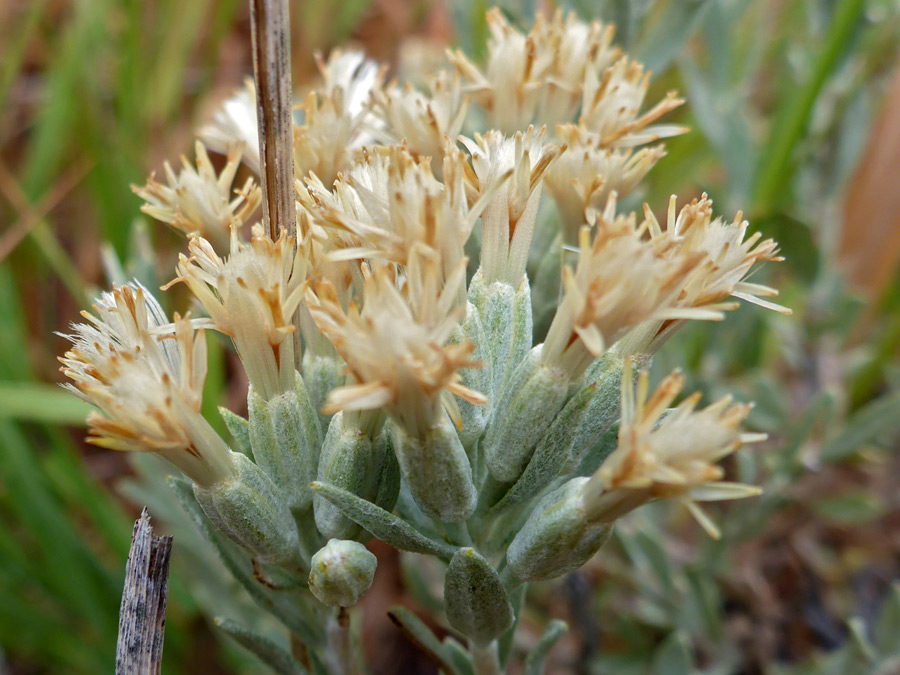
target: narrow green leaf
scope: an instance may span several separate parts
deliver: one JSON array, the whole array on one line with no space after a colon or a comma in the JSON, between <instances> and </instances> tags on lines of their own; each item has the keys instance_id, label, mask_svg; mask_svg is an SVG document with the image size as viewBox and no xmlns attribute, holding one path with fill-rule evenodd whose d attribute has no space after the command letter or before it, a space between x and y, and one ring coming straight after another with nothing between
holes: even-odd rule
<instances>
[{"instance_id":1,"label":"narrow green leaf","mask_svg":"<svg viewBox=\"0 0 900 675\"><path fill-rule=\"evenodd\" d=\"M387 615L396 626L402 630L405 636L443 670L450 675L465 675L458 671L444 655L444 647L431 631L415 614L403 607L396 606L387 611Z\"/></svg>"},{"instance_id":2,"label":"narrow green leaf","mask_svg":"<svg viewBox=\"0 0 900 675\"><path fill-rule=\"evenodd\" d=\"M704 10L711 4L710 0L674 0L667 3L665 9L647 32L641 37L638 52L638 59L652 72L662 71L676 55L684 51L685 45L699 23Z\"/></svg>"},{"instance_id":3,"label":"narrow green leaf","mask_svg":"<svg viewBox=\"0 0 900 675\"><path fill-rule=\"evenodd\" d=\"M515 623L513 609L499 575L489 563L472 548L461 548L454 554L447 571L444 588L445 611L450 625L479 645L486 645L497 638Z\"/></svg>"},{"instance_id":4,"label":"narrow green leaf","mask_svg":"<svg viewBox=\"0 0 900 675\"><path fill-rule=\"evenodd\" d=\"M284 649L270 640L247 629L228 619L216 617L215 624L236 641L255 655L279 675L307 675L308 671L289 653Z\"/></svg>"},{"instance_id":5,"label":"narrow green leaf","mask_svg":"<svg viewBox=\"0 0 900 675\"><path fill-rule=\"evenodd\" d=\"M347 491L327 483L317 481L312 484L312 489L318 494L326 498L338 508L349 518L383 541L399 549L417 553L434 555L445 559L453 556L457 549L452 545L432 540L419 533L403 520L379 507Z\"/></svg>"},{"instance_id":6,"label":"narrow green leaf","mask_svg":"<svg viewBox=\"0 0 900 675\"><path fill-rule=\"evenodd\" d=\"M545 661L551 649L562 634L568 630L568 626L564 621L558 620L553 620L547 626L538 642L526 658L524 665L523 675L543 675L545 668Z\"/></svg>"},{"instance_id":7,"label":"narrow green leaf","mask_svg":"<svg viewBox=\"0 0 900 675\"><path fill-rule=\"evenodd\" d=\"M657 675L690 675L694 673L692 652L689 639L683 631L676 631L671 634L662 644L656 652L652 672Z\"/></svg>"},{"instance_id":8,"label":"narrow green leaf","mask_svg":"<svg viewBox=\"0 0 900 675\"><path fill-rule=\"evenodd\" d=\"M446 659L460 675L475 675L471 656L465 648L456 640L449 636L444 639L442 646L442 652Z\"/></svg>"},{"instance_id":9,"label":"narrow green leaf","mask_svg":"<svg viewBox=\"0 0 900 675\"><path fill-rule=\"evenodd\" d=\"M519 586L510 592L510 598L514 613L514 622L501 637L498 642L498 655L502 665L506 664L511 653L514 635L521 617L523 607L527 593L528 584L523 583Z\"/></svg>"},{"instance_id":10,"label":"narrow green leaf","mask_svg":"<svg viewBox=\"0 0 900 675\"><path fill-rule=\"evenodd\" d=\"M835 462L849 458L863 446L871 443L885 434L900 429L900 417L897 413L900 408L900 390L878 398L857 411L838 435L824 445L821 455L823 462Z\"/></svg>"},{"instance_id":11,"label":"narrow green leaf","mask_svg":"<svg viewBox=\"0 0 900 675\"><path fill-rule=\"evenodd\" d=\"M764 146L768 150L760 160L753 200L756 208L765 211L771 210L780 197L786 193L784 186L789 183L791 171L791 158L809 123L815 103L827 79L836 66L842 53L859 24L866 5L865 0L843 0L836 4L830 24L830 29L820 52L815 60L812 72L803 85L791 89L789 100L778 107L783 111L776 121L768 142Z\"/></svg>"},{"instance_id":12,"label":"narrow green leaf","mask_svg":"<svg viewBox=\"0 0 900 675\"><path fill-rule=\"evenodd\" d=\"M32 422L43 422L60 425L83 426L87 415L93 408L72 394L55 385L31 382L2 382L0 386L0 418L9 418Z\"/></svg>"},{"instance_id":13,"label":"narrow green leaf","mask_svg":"<svg viewBox=\"0 0 900 675\"><path fill-rule=\"evenodd\" d=\"M862 524L871 522L885 513L885 506L877 496L863 491L857 491L820 498L812 501L809 506L818 517L836 523L847 525Z\"/></svg>"},{"instance_id":14,"label":"narrow green leaf","mask_svg":"<svg viewBox=\"0 0 900 675\"><path fill-rule=\"evenodd\" d=\"M884 600L877 622L873 631L872 640L875 647L884 655L897 653L900 648L900 583L896 582L891 587L890 592Z\"/></svg>"}]
</instances>

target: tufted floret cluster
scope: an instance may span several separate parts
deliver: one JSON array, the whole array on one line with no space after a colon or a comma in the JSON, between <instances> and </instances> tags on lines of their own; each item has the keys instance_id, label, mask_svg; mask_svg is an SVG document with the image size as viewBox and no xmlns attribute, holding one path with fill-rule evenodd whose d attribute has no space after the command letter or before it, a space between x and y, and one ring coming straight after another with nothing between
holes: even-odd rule
<instances>
[{"instance_id":1,"label":"tufted floret cluster","mask_svg":"<svg viewBox=\"0 0 900 675\"><path fill-rule=\"evenodd\" d=\"M88 418L92 442L107 448L158 453L186 475L205 517L258 561L297 577L325 604L350 604L369 587L375 563L358 544L376 536L399 548L448 560L445 594L447 620L479 650L513 626L512 589L526 582L557 577L583 565L601 548L616 520L649 501L681 501L713 537L717 527L696 503L756 495L757 488L726 481L719 460L760 436L740 429L751 406L724 399L702 408L697 393L679 401L684 378L676 371L652 389L646 370L652 357L688 320L718 321L741 300L786 313L770 300L778 291L748 280L760 263L779 260L776 242L748 232L742 216L718 219L706 194L678 207L674 197L659 220L649 206L634 214L617 207L665 154L662 140L687 130L660 120L683 102L675 93L647 102L650 74L613 44L613 27L556 14L522 33L493 9L485 62L477 64L460 52L448 52L446 68L422 78L422 85L386 81L386 70L355 51L336 52L320 63L322 82L296 109L293 149L297 222L273 238L259 225L260 165L254 88L251 80L217 112L196 143L196 166L165 167L165 181L134 188L146 213L187 235L172 283L184 284L197 301L189 314L169 320L150 291L135 281L103 294L69 336L73 346L61 360L71 390L98 409ZM222 411L232 438L222 439L200 414L206 355L205 329L229 336L247 374L248 418ZM217 174L206 150L225 155L224 169Z\"/></svg>"}]
</instances>

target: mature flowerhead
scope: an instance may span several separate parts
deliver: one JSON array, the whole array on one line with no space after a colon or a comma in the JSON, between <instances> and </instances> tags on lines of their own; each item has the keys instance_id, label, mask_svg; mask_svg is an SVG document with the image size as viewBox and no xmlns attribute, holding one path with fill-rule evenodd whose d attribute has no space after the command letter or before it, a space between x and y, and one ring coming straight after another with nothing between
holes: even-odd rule
<instances>
[{"instance_id":1,"label":"mature flowerhead","mask_svg":"<svg viewBox=\"0 0 900 675\"><path fill-rule=\"evenodd\" d=\"M366 57L363 52L356 50L342 50L338 49L331 52L327 60L323 60L319 54L316 55L317 64L323 79L323 92L333 97L340 88L344 111L352 117L368 109L372 94L381 90L384 78L384 68Z\"/></svg>"},{"instance_id":2,"label":"mature flowerhead","mask_svg":"<svg viewBox=\"0 0 900 675\"><path fill-rule=\"evenodd\" d=\"M187 234L197 234L213 242L219 250L226 250L232 228L239 228L253 215L260 203L261 193L252 178L248 178L243 187L232 194L232 184L241 160L242 150L240 145L229 146L226 166L218 177L202 142L196 141L195 148L197 169L193 168L186 158L182 157L183 169L176 174L167 161L164 166L168 185L156 182L152 173L144 187L132 186L132 190L147 202L141 207L141 211Z\"/></svg>"},{"instance_id":3,"label":"mature flowerhead","mask_svg":"<svg viewBox=\"0 0 900 675\"><path fill-rule=\"evenodd\" d=\"M559 11L549 23L541 16L527 36L511 26L499 9L493 9L486 15L491 36L488 42L487 62L483 72L460 51L449 54L450 60L467 82L473 97L487 112L490 125L505 134L512 134L533 124L544 123L550 125L572 121L582 97L586 70L591 67L602 72L619 54L618 48L611 47L613 29L598 22L583 24L570 14L565 20Z\"/></svg>"},{"instance_id":4,"label":"mature flowerhead","mask_svg":"<svg viewBox=\"0 0 900 675\"><path fill-rule=\"evenodd\" d=\"M200 140L211 150L224 154L237 147L242 149L242 159L249 169L258 175L260 170L258 129L257 124L256 91L253 80L247 77L243 87L223 103L214 115L212 122L202 127L198 133Z\"/></svg>"},{"instance_id":5,"label":"mature flowerhead","mask_svg":"<svg viewBox=\"0 0 900 675\"><path fill-rule=\"evenodd\" d=\"M644 322L685 316L685 311L674 306L692 268L701 260L699 256L688 252L672 256L668 241L645 239L635 224L635 216L614 215L615 202L611 199L605 212L597 221L592 238L591 228L583 227L579 234L579 256L574 272L569 266L563 270L563 297L554 317L545 342L542 356L545 363L561 368L573 379L579 377L591 362L634 327Z\"/></svg>"},{"instance_id":6,"label":"mature flowerhead","mask_svg":"<svg viewBox=\"0 0 900 675\"><path fill-rule=\"evenodd\" d=\"M763 440L766 435L746 433L739 427L751 409L751 404L732 403L728 396L700 410L695 410L701 395L696 393L686 398L673 409L668 408L683 388L684 377L676 372L666 377L649 398L649 378L646 370L640 373L636 390L630 372L630 366L627 362L622 387L622 413L617 447L583 488L583 497L588 518L595 521L610 522L640 505L656 499L673 498L683 502L711 536L718 537L718 529L694 502L732 499L757 495L761 490L752 486L721 481L725 472L716 463L745 443Z\"/></svg>"},{"instance_id":7,"label":"mature flowerhead","mask_svg":"<svg viewBox=\"0 0 900 675\"><path fill-rule=\"evenodd\" d=\"M439 181L433 174L427 159L415 159L403 145L365 150L359 160L335 182L334 192L328 191L320 182L310 182L308 190L301 190L301 199L314 225L339 232L345 244L333 252L332 259L365 259L380 258L409 268L416 251L427 249L437 254L442 278L452 276L464 256L463 249L483 205L483 199L469 207L463 180L465 160L458 150L449 150L444 160L444 182ZM466 296L464 283L459 289L458 304Z\"/></svg>"},{"instance_id":8,"label":"mature flowerhead","mask_svg":"<svg viewBox=\"0 0 900 675\"><path fill-rule=\"evenodd\" d=\"M611 194L615 192L620 198L631 192L665 153L662 144L634 152L630 149L617 149L604 147L600 142L600 138L581 127L572 124L559 127L557 132L568 149L550 166L544 180L547 190L555 201L566 240L573 241L577 239L577 232L584 223L592 220L595 213L603 210Z\"/></svg>"},{"instance_id":9,"label":"mature flowerhead","mask_svg":"<svg viewBox=\"0 0 900 675\"><path fill-rule=\"evenodd\" d=\"M685 133L688 128L678 125L651 125L662 116L684 103L674 92L669 92L665 98L645 113L640 113L649 85L650 75L641 64L624 56L610 67L604 69L589 67L586 71L582 105L579 125L597 137L600 147L630 147L650 143L660 139Z\"/></svg>"},{"instance_id":10,"label":"mature flowerhead","mask_svg":"<svg viewBox=\"0 0 900 675\"><path fill-rule=\"evenodd\" d=\"M309 309L318 327L331 341L347 365L349 385L333 390L328 399L327 412L363 410L386 408L396 423L411 437L422 437L438 423L443 406L457 419L454 395L476 404L484 403L484 397L461 384L459 369L479 366L470 359L474 345L467 341L450 344L450 338L459 321L461 308L454 309L455 301L465 277L464 262L444 283L440 282L440 262L423 256L413 264L421 270L407 279L399 278L388 267L378 266L366 274L363 305L361 309L354 303L345 311L327 285L321 285L308 295Z\"/></svg>"},{"instance_id":11,"label":"mature flowerhead","mask_svg":"<svg viewBox=\"0 0 900 675\"><path fill-rule=\"evenodd\" d=\"M432 167L436 175L440 176L444 154L453 145L448 145L447 140L457 138L462 128L468 108L468 100L462 93L459 78L441 70L429 83L430 93L424 94L407 82L402 86L393 86L386 90L374 93L376 109L383 122L383 129L376 135L386 143L403 143L417 158L430 157Z\"/></svg>"},{"instance_id":12,"label":"mature flowerhead","mask_svg":"<svg viewBox=\"0 0 900 675\"><path fill-rule=\"evenodd\" d=\"M654 240L666 240L672 242L671 255L680 256L684 255L699 256L702 261L692 272L676 302L677 307L694 312L694 318L721 320L724 312L736 308L738 304L729 297L741 299L784 314L791 314L790 310L763 298L778 296L777 289L749 282L745 280L761 262L781 260L776 242L771 239L762 240L762 235L757 232L746 238L748 223L739 211L731 223L712 217L713 202L704 194L676 212L675 196L670 199L665 230L661 227L649 208L645 206L645 226ZM685 322L673 319L641 327L627 338L627 351L654 354Z\"/></svg>"},{"instance_id":13,"label":"mature flowerhead","mask_svg":"<svg viewBox=\"0 0 900 675\"><path fill-rule=\"evenodd\" d=\"M542 180L548 168L561 152L559 146L543 143L545 129L535 130L531 126L524 132L517 132L514 137L508 138L493 130L483 136L476 134L474 141L462 139L472 156L475 179L471 181L481 196L493 192L482 215L482 239L481 268L486 282L502 281L517 289L522 281L534 232L541 192ZM494 189L507 176L511 177L502 188Z\"/></svg>"},{"instance_id":14,"label":"mature flowerhead","mask_svg":"<svg viewBox=\"0 0 900 675\"><path fill-rule=\"evenodd\" d=\"M351 113L345 102L343 90L338 87L331 93L310 92L300 107L304 114L304 124L294 127L294 152L295 174L300 177L312 173L325 184L330 185L339 173L350 166L355 151L362 146L365 139L361 124L366 112Z\"/></svg>"},{"instance_id":15,"label":"mature flowerhead","mask_svg":"<svg viewBox=\"0 0 900 675\"><path fill-rule=\"evenodd\" d=\"M189 256L181 255L177 269L178 277L171 283L184 282L207 311L214 327L232 338L250 381L256 392L266 400L294 388L295 359L292 318L301 303L306 286L306 263L303 246L295 246L294 239L283 232L275 242L267 237L260 226L255 226L250 244L242 243L233 230L230 254L226 259L220 258L207 240L197 236L190 237Z\"/></svg>"},{"instance_id":16,"label":"mature flowerhead","mask_svg":"<svg viewBox=\"0 0 900 675\"><path fill-rule=\"evenodd\" d=\"M68 338L74 346L60 359L63 373L74 382L65 387L99 410L89 415L90 443L110 449L155 452L175 465L199 485L211 485L231 478L234 474L230 450L200 414L203 386L207 370L206 344L202 331L197 333L187 318L175 317L174 325L167 325L166 317L156 300L141 286L124 285L102 294L93 307L95 314L82 313L89 323L75 324Z\"/></svg>"}]
</instances>

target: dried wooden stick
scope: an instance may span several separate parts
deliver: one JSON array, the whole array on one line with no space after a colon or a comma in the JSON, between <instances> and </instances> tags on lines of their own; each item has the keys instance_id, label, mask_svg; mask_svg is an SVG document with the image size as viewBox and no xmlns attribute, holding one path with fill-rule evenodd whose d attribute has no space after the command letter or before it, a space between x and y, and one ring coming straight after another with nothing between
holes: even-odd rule
<instances>
[{"instance_id":1,"label":"dried wooden stick","mask_svg":"<svg viewBox=\"0 0 900 675\"><path fill-rule=\"evenodd\" d=\"M257 117L260 165L260 178L263 197L263 223L270 238L276 239L283 230L297 242L293 150L292 89L289 4L288 0L250 0L251 28L254 71L257 96ZM295 365L299 371L301 354L300 310L293 315Z\"/></svg>"},{"instance_id":2,"label":"dried wooden stick","mask_svg":"<svg viewBox=\"0 0 900 675\"><path fill-rule=\"evenodd\" d=\"M256 82L260 169L260 177L263 195L263 216L266 229L271 238L275 239L283 228L290 235L296 235L296 211L294 195L292 101L290 58L290 26L287 0L250 0L254 73Z\"/></svg>"},{"instance_id":3,"label":"dried wooden stick","mask_svg":"<svg viewBox=\"0 0 900 675\"><path fill-rule=\"evenodd\" d=\"M119 630L116 654L116 675L159 675L161 668L167 595L168 570L172 543L172 536L153 537L146 506L135 523L131 546L126 566L126 574L119 619Z\"/></svg>"}]
</instances>

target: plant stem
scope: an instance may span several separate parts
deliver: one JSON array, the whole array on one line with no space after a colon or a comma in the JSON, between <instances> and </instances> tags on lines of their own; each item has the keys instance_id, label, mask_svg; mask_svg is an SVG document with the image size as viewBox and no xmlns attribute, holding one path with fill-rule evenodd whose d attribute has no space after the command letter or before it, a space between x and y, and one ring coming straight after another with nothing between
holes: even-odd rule
<instances>
[{"instance_id":1,"label":"plant stem","mask_svg":"<svg viewBox=\"0 0 900 675\"><path fill-rule=\"evenodd\" d=\"M472 645L472 651L473 665L475 675L502 675L502 670L498 656L496 640L486 645Z\"/></svg>"},{"instance_id":2,"label":"plant stem","mask_svg":"<svg viewBox=\"0 0 900 675\"><path fill-rule=\"evenodd\" d=\"M297 240L293 150L293 129L289 0L250 0L253 60L257 94L257 116L260 164L260 178L263 197L263 222L269 237L274 240L283 231ZM301 353L299 311L293 316L295 365L300 370Z\"/></svg>"},{"instance_id":3,"label":"plant stem","mask_svg":"<svg viewBox=\"0 0 900 675\"><path fill-rule=\"evenodd\" d=\"M328 642L330 654L329 665L334 675L360 675L359 662L355 657L351 632L349 614L346 607L340 607L337 616L330 620L328 631Z\"/></svg>"},{"instance_id":4,"label":"plant stem","mask_svg":"<svg viewBox=\"0 0 900 675\"><path fill-rule=\"evenodd\" d=\"M290 60L290 26L287 0L250 0L254 72L257 92L257 119L259 136L260 176L263 195L263 218L269 236L275 239L283 228L290 236L296 233L296 215L294 198L292 98Z\"/></svg>"},{"instance_id":5,"label":"plant stem","mask_svg":"<svg viewBox=\"0 0 900 675\"><path fill-rule=\"evenodd\" d=\"M467 525L464 521L460 523L440 523L450 543L461 546L475 547Z\"/></svg>"}]
</instances>

